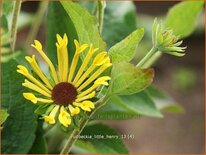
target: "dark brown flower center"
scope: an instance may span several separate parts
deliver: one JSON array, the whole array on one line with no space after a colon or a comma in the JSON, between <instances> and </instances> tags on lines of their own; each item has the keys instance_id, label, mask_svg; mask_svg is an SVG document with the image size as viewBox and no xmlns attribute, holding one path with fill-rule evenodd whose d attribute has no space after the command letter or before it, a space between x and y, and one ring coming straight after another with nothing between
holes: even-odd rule
<instances>
[{"instance_id":1,"label":"dark brown flower center","mask_svg":"<svg viewBox=\"0 0 206 155\"><path fill-rule=\"evenodd\" d=\"M67 82L63 82L56 84L52 91L52 98L56 104L61 105L65 105L65 106L70 104L75 101L75 100L77 96L77 91L75 87L71 84Z\"/></svg>"}]
</instances>

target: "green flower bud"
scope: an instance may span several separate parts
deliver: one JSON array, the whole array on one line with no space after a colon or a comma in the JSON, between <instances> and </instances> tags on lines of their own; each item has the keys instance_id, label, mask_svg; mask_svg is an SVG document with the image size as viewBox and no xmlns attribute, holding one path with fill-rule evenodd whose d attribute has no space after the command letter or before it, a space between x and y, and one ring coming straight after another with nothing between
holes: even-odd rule
<instances>
[{"instance_id":1,"label":"green flower bud","mask_svg":"<svg viewBox=\"0 0 206 155\"><path fill-rule=\"evenodd\" d=\"M172 30L170 29L164 29L162 25L162 22L158 23L157 20L158 19L155 19L153 24L152 33L153 46L159 50L157 51L161 51L161 52L176 56L183 56L185 55L184 51L185 52L186 47L179 47L182 43L184 41L177 41L179 40L179 36L174 35Z\"/></svg>"}]
</instances>

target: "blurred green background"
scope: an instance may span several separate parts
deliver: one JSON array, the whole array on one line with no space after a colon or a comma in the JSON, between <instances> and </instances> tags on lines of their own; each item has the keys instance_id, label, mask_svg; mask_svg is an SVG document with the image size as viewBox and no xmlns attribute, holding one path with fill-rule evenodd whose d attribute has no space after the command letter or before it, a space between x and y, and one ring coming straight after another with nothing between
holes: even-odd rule
<instances>
[{"instance_id":1,"label":"blurred green background","mask_svg":"<svg viewBox=\"0 0 206 155\"><path fill-rule=\"evenodd\" d=\"M205 59L204 50L205 52L204 46L205 42L204 35L204 17L203 12L197 24L197 27L194 34L184 40L184 46L187 46L186 55L180 58L167 55L163 55L154 66L156 74L153 84L164 90L178 103L184 107L186 113L180 114L165 113L163 118L161 119L145 117L139 119L135 119L122 121L105 121L104 123L108 124L118 129L121 134L125 134L134 135L134 139L125 139L125 142L131 153L186 153L184 154L193 153L204 153L204 77L204 57ZM134 2L137 13L137 17L136 21L139 28L143 26L146 28L145 36L138 49L134 62L138 61L143 51L147 51L151 46L151 42L150 38L151 34L151 24L156 16L160 19L167 13L168 9L179 2ZM31 1L22 3L22 10L28 13L33 13L37 11L38 5L40 3ZM20 30L18 34L17 46L21 47L21 45L25 43L25 39L29 31L29 27L26 27ZM44 24L42 24L37 37L40 41L45 42L46 28ZM112 8L115 9L119 9L119 13L121 13L121 8ZM114 19L108 17L108 20L114 21ZM110 36L103 33L103 34L106 38ZM118 22L115 28L118 28ZM122 31L130 31L126 29ZM113 3L119 3L118 1ZM22 19L26 19L26 16ZM27 20L23 20L22 23ZM132 24L131 22L126 24ZM121 36L121 33L117 34Z\"/></svg>"}]
</instances>

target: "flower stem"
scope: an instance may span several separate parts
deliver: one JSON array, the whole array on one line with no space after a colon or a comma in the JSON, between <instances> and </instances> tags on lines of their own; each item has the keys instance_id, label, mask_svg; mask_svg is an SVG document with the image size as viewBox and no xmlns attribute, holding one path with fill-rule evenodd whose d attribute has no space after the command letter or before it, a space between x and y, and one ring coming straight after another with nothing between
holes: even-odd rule
<instances>
[{"instance_id":1,"label":"flower stem","mask_svg":"<svg viewBox=\"0 0 206 155\"><path fill-rule=\"evenodd\" d=\"M31 28L31 29L28 36L25 44L27 50L29 48L31 43L34 39L37 34L43 18L45 12L47 8L48 2L49 1L41 1L38 8L37 12L33 20L33 22Z\"/></svg>"},{"instance_id":2,"label":"flower stem","mask_svg":"<svg viewBox=\"0 0 206 155\"><path fill-rule=\"evenodd\" d=\"M162 53L159 51L157 52L149 59L150 60L145 63L144 64L142 67L143 68L149 68L150 67L161 57Z\"/></svg>"},{"instance_id":3,"label":"flower stem","mask_svg":"<svg viewBox=\"0 0 206 155\"><path fill-rule=\"evenodd\" d=\"M66 154L68 154L70 151L73 145L76 141L77 140L77 136L80 135L80 134L90 119L95 113L98 109L102 107L108 100L110 98L107 96L102 97L100 100L97 101L95 105L95 109L90 113L89 112L88 118L84 119L83 118L80 122L80 127L78 129L74 129L70 135L65 145L61 151L60 155L61 153L61 155Z\"/></svg>"},{"instance_id":4,"label":"flower stem","mask_svg":"<svg viewBox=\"0 0 206 155\"><path fill-rule=\"evenodd\" d=\"M11 43L11 47L14 52L15 49L16 38L17 28L17 20L20 12L21 4L22 1L20 0L16 0L15 3L13 11L13 14L11 28L11 37L12 41Z\"/></svg>"},{"instance_id":5,"label":"flower stem","mask_svg":"<svg viewBox=\"0 0 206 155\"><path fill-rule=\"evenodd\" d=\"M99 31L101 35L102 32L103 25L104 15L105 3L107 3L103 0L98 0L97 9L98 16L97 14L97 16L99 24Z\"/></svg>"},{"instance_id":6,"label":"flower stem","mask_svg":"<svg viewBox=\"0 0 206 155\"><path fill-rule=\"evenodd\" d=\"M143 68L145 64L146 62L147 64L150 59L158 50L156 47L152 47L151 49L146 55L136 66L137 67Z\"/></svg>"}]
</instances>

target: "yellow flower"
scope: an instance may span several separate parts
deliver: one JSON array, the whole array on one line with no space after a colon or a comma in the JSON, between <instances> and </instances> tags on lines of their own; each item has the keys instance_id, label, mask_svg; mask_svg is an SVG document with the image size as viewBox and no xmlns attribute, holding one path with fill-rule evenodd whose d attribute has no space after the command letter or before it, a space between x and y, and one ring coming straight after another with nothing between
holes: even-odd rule
<instances>
[{"instance_id":1,"label":"yellow flower","mask_svg":"<svg viewBox=\"0 0 206 155\"><path fill-rule=\"evenodd\" d=\"M67 49L68 39L66 34L62 37L57 34L57 41L56 45L57 49L57 55L58 65L56 69L51 61L43 51L41 43L35 39L33 46L38 52L44 60L48 65L51 75L51 79L42 71L35 59L35 54L31 57L27 56L25 58L30 65L32 69L39 78L38 79L33 76L25 66L18 65L17 73L18 72L26 77L25 81L21 84L25 87L29 88L32 91L23 93L24 98L38 105L46 104L49 105L56 105L44 114L42 114L45 121L51 124L55 124L57 115L59 121L63 126L68 127L71 123L71 116L73 117L83 111L91 112L95 107L95 106L91 99L95 97L97 93L96 90L101 85L108 86L108 80L112 79L108 76L100 76L104 71L111 66L110 59L106 52L104 51L94 54L99 50L91 45L86 44L80 45L78 41L74 40L76 51L70 64L69 57ZM79 68L77 66L81 52L87 52L86 56Z\"/></svg>"}]
</instances>

